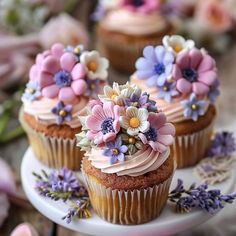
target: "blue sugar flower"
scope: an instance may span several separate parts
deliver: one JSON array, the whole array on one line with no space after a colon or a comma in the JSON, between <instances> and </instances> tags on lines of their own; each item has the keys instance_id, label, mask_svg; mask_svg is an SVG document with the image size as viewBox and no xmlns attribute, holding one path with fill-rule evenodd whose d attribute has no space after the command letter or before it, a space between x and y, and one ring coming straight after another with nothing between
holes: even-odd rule
<instances>
[{"instance_id":1,"label":"blue sugar flower","mask_svg":"<svg viewBox=\"0 0 236 236\"><path fill-rule=\"evenodd\" d=\"M210 87L210 89L208 93L208 99L209 99L211 103L215 103L216 99L220 94L219 88L220 84L219 80L216 80L214 84Z\"/></svg>"},{"instance_id":2,"label":"blue sugar flower","mask_svg":"<svg viewBox=\"0 0 236 236\"><path fill-rule=\"evenodd\" d=\"M57 116L56 119L57 124L61 125L64 121L68 121L67 122L72 120L72 114L71 116L72 109L72 105L66 105L61 101L52 109L52 113L56 115Z\"/></svg>"},{"instance_id":3,"label":"blue sugar flower","mask_svg":"<svg viewBox=\"0 0 236 236\"><path fill-rule=\"evenodd\" d=\"M26 88L23 95L22 94L22 98L30 101L33 101L40 97L41 97L42 93L41 95L40 87L38 83L38 82L31 80L26 84Z\"/></svg>"},{"instance_id":4,"label":"blue sugar flower","mask_svg":"<svg viewBox=\"0 0 236 236\"><path fill-rule=\"evenodd\" d=\"M197 121L199 117L200 116L204 115L205 111L206 103L206 101L202 100L198 100L195 94L193 93L192 93L189 99L190 100L185 100L181 102L181 103L185 109L184 110L184 116L186 117L190 117L195 121Z\"/></svg>"},{"instance_id":5,"label":"blue sugar flower","mask_svg":"<svg viewBox=\"0 0 236 236\"><path fill-rule=\"evenodd\" d=\"M144 57L139 58L136 62L136 67L137 71L136 72L139 79L147 79L147 85L151 87L154 86L163 86L167 79L170 75L172 71L174 60L174 55L170 52L166 50L163 46L158 46L154 48L153 46L147 46L146 48L145 46L143 53Z\"/></svg>"},{"instance_id":6,"label":"blue sugar flower","mask_svg":"<svg viewBox=\"0 0 236 236\"><path fill-rule=\"evenodd\" d=\"M166 102L170 103L172 99L172 97L177 96L179 94L177 90L176 89L176 83L174 82L165 82L163 86L159 87L157 88L159 88L159 92L158 93L157 98L163 98Z\"/></svg>"},{"instance_id":7,"label":"blue sugar flower","mask_svg":"<svg viewBox=\"0 0 236 236\"><path fill-rule=\"evenodd\" d=\"M109 157L110 157L110 162L111 164L115 164L117 161L124 162L125 160L125 154L128 150L128 147L126 145L122 145L122 141L121 137L119 137L114 141L116 142L111 142L107 143L107 149L104 150L103 155Z\"/></svg>"}]
</instances>

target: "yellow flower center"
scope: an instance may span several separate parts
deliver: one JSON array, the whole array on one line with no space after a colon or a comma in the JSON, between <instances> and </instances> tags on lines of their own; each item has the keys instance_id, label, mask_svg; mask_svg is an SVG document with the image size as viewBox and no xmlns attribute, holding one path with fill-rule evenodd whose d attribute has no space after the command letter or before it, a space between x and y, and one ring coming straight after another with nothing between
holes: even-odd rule
<instances>
[{"instance_id":1,"label":"yellow flower center","mask_svg":"<svg viewBox=\"0 0 236 236\"><path fill-rule=\"evenodd\" d=\"M65 117L66 115L66 111L62 109L62 110L59 111L59 115L62 117Z\"/></svg>"},{"instance_id":2,"label":"yellow flower center","mask_svg":"<svg viewBox=\"0 0 236 236\"><path fill-rule=\"evenodd\" d=\"M92 84L91 87L92 91L93 90L96 88L95 84Z\"/></svg>"},{"instance_id":3,"label":"yellow flower center","mask_svg":"<svg viewBox=\"0 0 236 236\"><path fill-rule=\"evenodd\" d=\"M177 44L173 46L173 50L174 49L176 53L178 53L184 48L179 44Z\"/></svg>"},{"instance_id":4,"label":"yellow flower center","mask_svg":"<svg viewBox=\"0 0 236 236\"><path fill-rule=\"evenodd\" d=\"M79 47L77 47L74 49L74 53L79 54L80 54L81 51Z\"/></svg>"},{"instance_id":5,"label":"yellow flower center","mask_svg":"<svg viewBox=\"0 0 236 236\"><path fill-rule=\"evenodd\" d=\"M132 128L136 128L140 126L140 120L136 117L134 117L130 119L129 124Z\"/></svg>"},{"instance_id":6,"label":"yellow flower center","mask_svg":"<svg viewBox=\"0 0 236 236\"><path fill-rule=\"evenodd\" d=\"M112 93L111 99L114 100L117 96L118 95L114 93L113 95Z\"/></svg>"},{"instance_id":7,"label":"yellow flower center","mask_svg":"<svg viewBox=\"0 0 236 236\"><path fill-rule=\"evenodd\" d=\"M26 89L27 93L34 94L35 93L35 89L32 88L28 88Z\"/></svg>"},{"instance_id":8,"label":"yellow flower center","mask_svg":"<svg viewBox=\"0 0 236 236\"><path fill-rule=\"evenodd\" d=\"M128 139L129 144L135 144L136 142L135 138L131 137Z\"/></svg>"},{"instance_id":9,"label":"yellow flower center","mask_svg":"<svg viewBox=\"0 0 236 236\"><path fill-rule=\"evenodd\" d=\"M168 87L166 86L164 86L163 89L164 91L168 91Z\"/></svg>"},{"instance_id":10,"label":"yellow flower center","mask_svg":"<svg viewBox=\"0 0 236 236\"><path fill-rule=\"evenodd\" d=\"M197 108L197 105L196 104L192 104L191 108L194 110L198 109Z\"/></svg>"},{"instance_id":11,"label":"yellow flower center","mask_svg":"<svg viewBox=\"0 0 236 236\"><path fill-rule=\"evenodd\" d=\"M118 155L119 153L118 149L114 148L113 150L112 148L112 152L114 155Z\"/></svg>"},{"instance_id":12,"label":"yellow flower center","mask_svg":"<svg viewBox=\"0 0 236 236\"><path fill-rule=\"evenodd\" d=\"M98 67L98 65L96 61L90 61L89 63L88 61L87 67L89 71L96 72L96 71Z\"/></svg>"}]
</instances>

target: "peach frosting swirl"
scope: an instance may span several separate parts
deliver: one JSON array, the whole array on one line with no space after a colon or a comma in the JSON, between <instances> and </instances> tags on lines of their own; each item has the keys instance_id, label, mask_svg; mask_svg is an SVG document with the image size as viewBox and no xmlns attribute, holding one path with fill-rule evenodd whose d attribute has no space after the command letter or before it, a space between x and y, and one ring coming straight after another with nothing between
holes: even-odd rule
<instances>
[{"instance_id":1,"label":"peach frosting swirl","mask_svg":"<svg viewBox=\"0 0 236 236\"><path fill-rule=\"evenodd\" d=\"M130 35L146 35L161 32L166 28L167 24L167 23L163 17L162 17L157 13L151 13L144 16L144 15L133 12L123 9L118 9L120 10L115 10L108 12L108 13L102 21L101 24L103 28L113 31L122 33L126 33Z\"/></svg>"},{"instance_id":2,"label":"peach frosting swirl","mask_svg":"<svg viewBox=\"0 0 236 236\"><path fill-rule=\"evenodd\" d=\"M149 146L145 146L144 149L137 152L131 156L127 154L125 162L119 162L115 164L110 164L109 158L103 155L103 150L98 148L94 148L89 152L85 154L91 162L91 163L95 168L99 169L104 173L110 174L115 173L119 176L127 175L130 176L139 176L151 171L153 171L157 169L166 161L169 156L170 152L169 147L166 152L160 153L155 151Z\"/></svg>"},{"instance_id":3,"label":"peach frosting swirl","mask_svg":"<svg viewBox=\"0 0 236 236\"><path fill-rule=\"evenodd\" d=\"M39 100L36 100L31 102L25 99L22 99L23 103L24 111L25 112L33 116L39 121L43 124L48 125L56 124L55 115L51 112L52 108L56 106L58 103L58 99L51 99L44 97ZM76 128L81 126L80 122L78 118L78 115L84 115L86 112L85 106L88 104L88 98L83 97L79 97L81 98L76 100L70 105L73 105L72 114L72 120L68 122L66 122L62 123L68 125L72 128Z\"/></svg>"},{"instance_id":4,"label":"peach frosting swirl","mask_svg":"<svg viewBox=\"0 0 236 236\"><path fill-rule=\"evenodd\" d=\"M135 74L131 76L131 84L135 84L139 86L141 89L149 94L151 99L157 102L158 110L161 110L166 115L168 123L169 122L176 123L181 122L187 120L191 120L191 116L190 118L184 117L184 108L180 102L184 100L188 98L187 97L183 95L172 99L171 103L166 102L164 99L159 99L157 98L158 90L156 87L148 87L146 84L145 80L141 80L137 78ZM210 102L206 99L207 104L205 109L205 113L207 111L210 104Z\"/></svg>"}]
</instances>

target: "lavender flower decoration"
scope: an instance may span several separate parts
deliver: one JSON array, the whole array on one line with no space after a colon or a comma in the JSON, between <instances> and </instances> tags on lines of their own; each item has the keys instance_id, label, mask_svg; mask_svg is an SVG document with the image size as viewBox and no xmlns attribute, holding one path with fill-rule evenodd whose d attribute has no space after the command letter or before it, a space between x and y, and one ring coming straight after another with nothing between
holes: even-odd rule
<instances>
[{"instance_id":1,"label":"lavender flower decoration","mask_svg":"<svg viewBox=\"0 0 236 236\"><path fill-rule=\"evenodd\" d=\"M174 60L174 55L170 52L166 50L163 46L158 46L154 48L153 46L147 46L146 48L145 46L143 53L144 57L139 58L136 62L136 66L137 74L138 78L143 79L147 79L147 85L151 87L154 86L163 86L167 79L170 75L172 71Z\"/></svg>"},{"instance_id":2,"label":"lavender flower decoration","mask_svg":"<svg viewBox=\"0 0 236 236\"><path fill-rule=\"evenodd\" d=\"M65 105L61 100L57 105L57 106L52 109L52 113L56 115L57 117L56 116L56 121L58 125L62 124L65 120L66 121L68 122L72 120L72 114L71 116L72 109L72 105Z\"/></svg>"},{"instance_id":3,"label":"lavender flower decoration","mask_svg":"<svg viewBox=\"0 0 236 236\"><path fill-rule=\"evenodd\" d=\"M101 20L105 15L106 12L103 6L101 5L103 4L98 4L95 9L95 10L91 15L90 17L92 21L93 20L95 22L97 22Z\"/></svg>"},{"instance_id":4,"label":"lavender flower decoration","mask_svg":"<svg viewBox=\"0 0 236 236\"><path fill-rule=\"evenodd\" d=\"M157 98L163 98L166 102L170 103L172 99L172 97L177 96L179 94L177 90L176 89L176 83L174 82L165 82L165 84L163 86L159 87L159 92Z\"/></svg>"},{"instance_id":5,"label":"lavender flower decoration","mask_svg":"<svg viewBox=\"0 0 236 236\"><path fill-rule=\"evenodd\" d=\"M122 145L122 141L121 137L119 137L114 141L116 142L111 142L107 143L107 149L104 150L103 155L110 157L110 162L111 164L115 164L118 161L124 162L125 160L125 154L128 150L128 147L126 145Z\"/></svg>"},{"instance_id":6,"label":"lavender flower decoration","mask_svg":"<svg viewBox=\"0 0 236 236\"><path fill-rule=\"evenodd\" d=\"M186 117L190 117L195 121L197 121L199 117L200 116L204 115L205 111L206 103L206 101L202 100L198 100L195 94L193 93L192 93L189 99L190 100L185 100L181 102L181 103L185 109L184 110L184 116Z\"/></svg>"},{"instance_id":7,"label":"lavender flower decoration","mask_svg":"<svg viewBox=\"0 0 236 236\"><path fill-rule=\"evenodd\" d=\"M236 150L236 146L235 139L232 132L221 132L223 133L217 132L211 142L211 146L209 150L209 156L214 157L225 157L229 156Z\"/></svg>"},{"instance_id":8,"label":"lavender flower decoration","mask_svg":"<svg viewBox=\"0 0 236 236\"><path fill-rule=\"evenodd\" d=\"M32 102L33 101L40 97L41 97L42 94L41 93L39 84L35 81L30 80L26 85L26 88L22 97L22 98Z\"/></svg>"},{"instance_id":9,"label":"lavender flower decoration","mask_svg":"<svg viewBox=\"0 0 236 236\"><path fill-rule=\"evenodd\" d=\"M183 181L179 179L178 180L177 185L175 189L170 193L168 197L170 201L176 204L176 211L179 212L190 212L193 208L201 209L209 213L209 214L213 214L224 207L226 203L233 203L233 202L236 197L236 193L229 194L225 195L222 195L220 189L208 190L208 185L204 184L200 185L197 188L195 184L192 184L189 189L185 190L183 185Z\"/></svg>"},{"instance_id":10,"label":"lavender flower decoration","mask_svg":"<svg viewBox=\"0 0 236 236\"><path fill-rule=\"evenodd\" d=\"M100 81L101 80L97 79L94 80L86 79L87 87L87 89L85 93L85 96L96 98L98 98L98 93L99 93L101 88L100 85Z\"/></svg>"},{"instance_id":11,"label":"lavender flower decoration","mask_svg":"<svg viewBox=\"0 0 236 236\"><path fill-rule=\"evenodd\" d=\"M220 84L219 80L216 80L214 84L212 84L214 85L210 87L210 90L208 94L208 99L209 99L211 103L215 103L216 99L220 94L220 92L219 88Z\"/></svg>"},{"instance_id":12,"label":"lavender flower decoration","mask_svg":"<svg viewBox=\"0 0 236 236\"><path fill-rule=\"evenodd\" d=\"M74 47L70 45L66 47L65 51L72 53L76 56L77 60L77 62L80 62L80 57L81 55L84 51L84 47L81 43L80 45L78 45L75 47Z\"/></svg>"}]
</instances>

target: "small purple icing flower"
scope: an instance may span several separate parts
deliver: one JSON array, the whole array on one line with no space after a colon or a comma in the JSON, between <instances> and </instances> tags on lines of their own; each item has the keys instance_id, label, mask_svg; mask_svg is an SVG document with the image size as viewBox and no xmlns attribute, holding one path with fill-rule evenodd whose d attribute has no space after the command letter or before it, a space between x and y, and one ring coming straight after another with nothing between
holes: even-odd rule
<instances>
[{"instance_id":1,"label":"small purple icing flower","mask_svg":"<svg viewBox=\"0 0 236 236\"><path fill-rule=\"evenodd\" d=\"M128 147L126 145L122 145L122 141L121 137L118 138L114 141L116 142L111 142L107 143L107 150L106 148L103 154L104 155L108 157L110 157L110 162L111 164L115 164L117 161L124 162L125 160L125 153L128 151Z\"/></svg>"},{"instance_id":2,"label":"small purple icing flower","mask_svg":"<svg viewBox=\"0 0 236 236\"><path fill-rule=\"evenodd\" d=\"M56 120L57 124L61 124L65 121L67 121L68 122L72 120L72 114L71 116L72 109L72 105L65 105L61 100L57 105L57 106L52 109L52 113L56 115L57 116Z\"/></svg>"},{"instance_id":3,"label":"small purple icing flower","mask_svg":"<svg viewBox=\"0 0 236 236\"><path fill-rule=\"evenodd\" d=\"M87 89L85 93L85 96L91 97L93 98L97 98L99 93L101 89L101 81L98 79L93 80L87 79L85 80L87 84Z\"/></svg>"},{"instance_id":4,"label":"small purple icing flower","mask_svg":"<svg viewBox=\"0 0 236 236\"><path fill-rule=\"evenodd\" d=\"M42 93L41 95L40 87L37 81L31 80L26 84L26 88L24 93L22 97L24 99L31 101L33 101L40 97L41 97Z\"/></svg>"},{"instance_id":5,"label":"small purple icing flower","mask_svg":"<svg viewBox=\"0 0 236 236\"><path fill-rule=\"evenodd\" d=\"M185 100L180 103L185 107L184 112L184 116L186 117L190 117L195 121L197 121L199 117L200 116L204 115L205 111L206 103L206 101L202 100L198 100L195 94L193 93L192 93L189 99L190 100Z\"/></svg>"},{"instance_id":6,"label":"small purple icing flower","mask_svg":"<svg viewBox=\"0 0 236 236\"><path fill-rule=\"evenodd\" d=\"M216 99L220 94L219 88L220 84L219 80L216 80L214 84L210 87L210 89L208 93L208 99L209 99L211 103L215 103Z\"/></svg>"},{"instance_id":7,"label":"small purple icing flower","mask_svg":"<svg viewBox=\"0 0 236 236\"><path fill-rule=\"evenodd\" d=\"M214 137L214 138L211 142L211 146L209 152L209 156L214 157L222 157L229 156L236 150L236 146L235 139L233 135L233 133L229 132L221 132L223 133L217 132Z\"/></svg>"},{"instance_id":8,"label":"small purple icing flower","mask_svg":"<svg viewBox=\"0 0 236 236\"><path fill-rule=\"evenodd\" d=\"M136 67L137 71L136 72L139 79L142 79L147 80L147 85L151 87L154 86L163 86L167 79L170 75L172 71L174 59L174 55L170 52L166 50L163 46L158 46L154 48L153 46L147 46L146 48L145 46L143 53L144 57L139 58L136 62Z\"/></svg>"},{"instance_id":9,"label":"small purple icing flower","mask_svg":"<svg viewBox=\"0 0 236 236\"><path fill-rule=\"evenodd\" d=\"M176 83L174 82L164 82L166 83L162 86L157 88L159 88L159 92L157 98L163 98L166 102L170 103L172 99L172 97L176 96L180 93L176 90Z\"/></svg>"},{"instance_id":10,"label":"small purple icing flower","mask_svg":"<svg viewBox=\"0 0 236 236\"><path fill-rule=\"evenodd\" d=\"M101 20L105 15L106 12L105 8L101 5L103 4L98 4L95 9L95 10L91 15L90 17L92 21L97 22Z\"/></svg>"},{"instance_id":11,"label":"small purple icing flower","mask_svg":"<svg viewBox=\"0 0 236 236\"><path fill-rule=\"evenodd\" d=\"M81 55L84 51L84 47L81 43L80 45L78 45L75 47L74 47L70 45L66 47L65 51L68 52L73 53L76 57L78 62L80 62L80 57Z\"/></svg>"}]
</instances>

